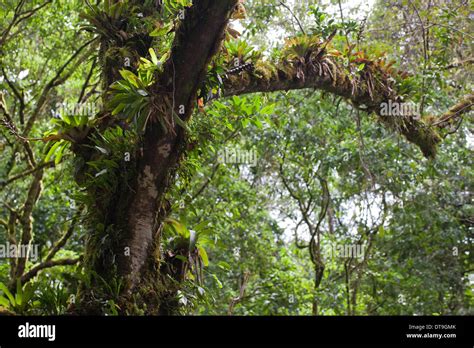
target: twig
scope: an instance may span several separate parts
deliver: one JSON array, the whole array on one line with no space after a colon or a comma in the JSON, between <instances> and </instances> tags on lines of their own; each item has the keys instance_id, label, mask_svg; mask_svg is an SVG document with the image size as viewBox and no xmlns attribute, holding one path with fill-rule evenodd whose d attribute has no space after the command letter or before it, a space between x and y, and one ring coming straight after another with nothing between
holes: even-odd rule
<instances>
[{"instance_id":1,"label":"twig","mask_svg":"<svg viewBox=\"0 0 474 348\"><path fill-rule=\"evenodd\" d=\"M299 19L298 18L290 8L286 4L281 1L279 1L280 5L286 8L290 13L296 21L300 29L305 36L306 34L306 33Z\"/></svg>"},{"instance_id":2,"label":"twig","mask_svg":"<svg viewBox=\"0 0 474 348\"><path fill-rule=\"evenodd\" d=\"M81 206L73 218L69 227L62 237L59 240L53 247L50 251L46 257L45 261L49 261L53 259L53 258L60 249L66 244L68 240L72 235L81 215L83 210L83 207Z\"/></svg>"},{"instance_id":3,"label":"twig","mask_svg":"<svg viewBox=\"0 0 474 348\"><path fill-rule=\"evenodd\" d=\"M18 2L18 3L14 11L13 19L8 26L2 33L0 40L0 47L4 45L7 41L7 37L13 26L17 25L24 20L30 17L39 10L52 2L52 0L48 0L44 3L31 10L20 13L21 10L26 0L22 0Z\"/></svg>"},{"instance_id":4,"label":"twig","mask_svg":"<svg viewBox=\"0 0 474 348\"><path fill-rule=\"evenodd\" d=\"M55 161L48 161L50 162L45 162L40 164L36 167L34 168L18 174L2 182L0 182L0 189L4 188L11 183L17 180L36 172L37 171L47 167L53 167L55 163L53 162Z\"/></svg>"},{"instance_id":5,"label":"twig","mask_svg":"<svg viewBox=\"0 0 474 348\"><path fill-rule=\"evenodd\" d=\"M36 119L46 102L49 93L51 89L65 82L72 74L80 64L76 64L68 73L61 77L62 74L72 61L74 61L85 48L92 43L97 40L97 36L85 43L76 50L71 56L60 68L55 75L45 86L36 104L36 107L31 116L28 120L22 135L26 137L31 130ZM80 60L81 61L85 60L89 54L85 54Z\"/></svg>"}]
</instances>

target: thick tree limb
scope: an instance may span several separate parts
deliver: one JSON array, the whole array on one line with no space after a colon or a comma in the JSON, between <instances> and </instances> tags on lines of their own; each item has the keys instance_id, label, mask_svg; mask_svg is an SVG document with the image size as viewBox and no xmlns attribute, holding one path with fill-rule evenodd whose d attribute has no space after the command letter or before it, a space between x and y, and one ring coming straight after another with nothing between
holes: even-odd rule
<instances>
[{"instance_id":1,"label":"thick tree limb","mask_svg":"<svg viewBox=\"0 0 474 348\"><path fill-rule=\"evenodd\" d=\"M40 271L45 269L54 267L59 266L73 265L77 264L80 260L80 258L76 258L72 259L64 259L52 260L46 261L37 265L32 268L21 277L21 284L24 284L36 276Z\"/></svg>"},{"instance_id":2,"label":"thick tree limb","mask_svg":"<svg viewBox=\"0 0 474 348\"><path fill-rule=\"evenodd\" d=\"M454 62L442 68L444 70L450 70L448 69L458 68L473 64L474 62L474 57L471 57L464 60Z\"/></svg>"},{"instance_id":3,"label":"thick tree limb","mask_svg":"<svg viewBox=\"0 0 474 348\"><path fill-rule=\"evenodd\" d=\"M474 104L474 93L466 96L460 101L455 105L450 108L447 112L440 117L438 121L432 124L432 126L437 126L440 128L444 128L451 124L454 120L456 118L460 116L465 113L469 112Z\"/></svg>"},{"instance_id":4,"label":"thick tree limb","mask_svg":"<svg viewBox=\"0 0 474 348\"><path fill-rule=\"evenodd\" d=\"M22 209L22 213L20 217L20 221L23 229L20 241L20 245L30 245L32 238L32 231L33 227L32 220L32 212L35 205L40 195L42 188L42 182L44 170L40 169L40 170L35 172L32 182L29 189L28 194ZM16 277L21 277L25 269L27 257L22 258L18 258L15 273L16 271Z\"/></svg>"},{"instance_id":5,"label":"thick tree limb","mask_svg":"<svg viewBox=\"0 0 474 348\"><path fill-rule=\"evenodd\" d=\"M136 286L140 278L140 271L150 255L152 243L160 228L156 218L160 211L163 195L169 185L170 177L179 160L184 138L184 130L173 121L176 114L184 121L189 118L195 105L197 91L206 74L208 65L218 50L225 36L225 31L232 11L238 0L197 0L185 13L185 18L177 30L170 57L164 66L164 70L155 89L156 107L153 118L170 119L175 128L164 132L157 122L151 122L147 127L144 139L143 152L138 165L139 171L135 192L129 206L127 223L129 231L126 242L131 251L131 256L120 260L121 272L129 275L131 289Z\"/></svg>"},{"instance_id":6,"label":"thick tree limb","mask_svg":"<svg viewBox=\"0 0 474 348\"><path fill-rule=\"evenodd\" d=\"M170 58L165 65L162 84L173 87L173 98L178 98L181 100L175 100L174 105L184 104L189 113L195 103L194 96L207 71L208 64L213 57L218 51L225 36L225 30L227 26L231 12L237 3L237 0L222 0L218 1L208 0L200 0L194 2L193 6L186 11L185 19L180 26L176 34Z\"/></svg>"},{"instance_id":7,"label":"thick tree limb","mask_svg":"<svg viewBox=\"0 0 474 348\"><path fill-rule=\"evenodd\" d=\"M344 73L344 69L333 58L323 58L330 63L334 72L329 72L329 69L321 72L313 68L311 64L307 64L302 70L303 79L294 67L285 67L265 62L270 67L266 68L272 74L260 75L258 70L254 73L244 71L238 76L232 75L225 79L223 96L241 95L250 93L282 91L310 88L322 90L345 98L351 102L356 108L369 113L374 112L382 123L388 127L396 130L407 138L407 140L419 146L426 157L434 157L436 153L436 146L441 140L436 129L426 124L412 115L392 116L384 116L381 112L385 104L402 102L388 79L384 81L377 81L375 85L367 85L375 83L362 80L356 84Z\"/></svg>"}]
</instances>

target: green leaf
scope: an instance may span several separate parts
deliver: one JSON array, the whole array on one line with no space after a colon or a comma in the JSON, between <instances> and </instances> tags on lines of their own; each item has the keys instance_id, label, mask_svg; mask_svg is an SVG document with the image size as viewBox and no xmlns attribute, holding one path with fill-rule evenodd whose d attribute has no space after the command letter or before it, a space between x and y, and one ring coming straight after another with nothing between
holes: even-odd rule
<instances>
[{"instance_id":1,"label":"green leaf","mask_svg":"<svg viewBox=\"0 0 474 348\"><path fill-rule=\"evenodd\" d=\"M217 277L215 274L212 274L212 275L216 282L219 288L221 289L223 288L223 284L222 283Z\"/></svg>"},{"instance_id":2,"label":"green leaf","mask_svg":"<svg viewBox=\"0 0 474 348\"><path fill-rule=\"evenodd\" d=\"M199 245L197 246L199 254L200 255L204 265L205 266L207 267L209 265L209 261L208 256L206 250L201 246Z\"/></svg>"},{"instance_id":3,"label":"green leaf","mask_svg":"<svg viewBox=\"0 0 474 348\"><path fill-rule=\"evenodd\" d=\"M223 261L219 261L217 264L218 267L222 269L227 271L231 269L231 267L228 263Z\"/></svg>"},{"instance_id":4,"label":"green leaf","mask_svg":"<svg viewBox=\"0 0 474 348\"><path fill-rule=\"evenodd\" d=\"M72 126L76 125L76 123L74 117L72 116L62 114L61 117L61 118L67 125L71 125Z\"/></svg>"},{"instance_id":5,"label":"green leaf","mask_svg":"<svg viewBox=\"0 0 474 348\"><path fill-rule=\"evenodd\" d=\"M6 308L9 308L10 306L10 301L6 298L2 296L4 295L0 295L0 306L2 306Z\"/></svg>"},{"instance_id":6,"label":"green leaf","mask_svg":"<svg viewBox=\"0 0 474 348\"><path fill-rule=\"evenodd\" d=\"M121 103L112 111L112 115L114 116L118 114L122 111L124 110L127 105L128 104L122 103Z\"/></svg>"},{"instance_id":7,"label":"green leaf","mask_svg":"<svg viewBox=\"0 0 474 348\"><path fill-rule=\"evenodd\" d=\"M242 100L241 98L237 96L233 96L232 99L233 102L235 106L240 106L242 104Z\"/></svg>"},{"instance_id":8,"label":"green leaf","mask_svg":"<svg viewBox=\"0 0 474 348\"><path fill-rule=\"evenodd\" d=\"M56 154L54 163L57 165L59 164L62 158L64 151L68 144L68 143L63 141L61 146L59 148Z\"/></svg>"},{"instance_id":9,"label":"green leaf","mask_svg":"<svg viewBox=\"0 0 474 348\"><path fill-rule=\"evenodd\" d=\"M177 255L174 257L184 262L188 262L187 258L185 256L181 255Z\"/></svg>"},{"instance_id":10,"label":"green leaf","mask_svg":"<svg viewBox=\"0 0 474 348\"><path fill-rule=\"evenodd\" d=\"M54 144L49 150L44 160L44 162L48 162L55 153L56 151L63 141L62 139L61 141L54 142Z\"/></svg>"},{"instance_id":11,"label":"green leaf","mask_svg":"<svg viewBox=\"0 0 474 348\"><path fill-rule=\"evenodd\" d=\"M208 224L210 224L206 221L201 221L199 224L194 227L194 229L198 232L202 232L200 231L204 230L208 229Z\"/></svg>"},{"instance_id":12,"label":"green leaf","mask_svg":"<svg viewBox=\"0 0 474 348\"><path fill-rule=\"evenodd\" d=\"M14 306L15 304L15 299L11 292L8 289L6 285L0 282L0 290L7 296L10 301L11 305Z\"/></svg>"},{"instance_id":13,"label":"green leaf","mask_svg":"<svg viewBox=\"0 0 474 348\"><path fill-rule=\"evenodd\" d=\"M149 48L149 52L153 63L156 65L158 65L159 61L157 57L153 48Z\"/></svg>"},{"instance_id":14,"label":"green leaf","mask_svg":"<svg viewBox=\"0 0 474 348\"><path fill-rule=\"evenodd\" d=\"M261 109L260 113L264 115L270 115L274 113L275 108L275 104L265 106L263 109Z\"/></svg>"},{"instance_id":15,"label":"green leaf","mask_svg":"<svg viewBox=\"0 0 474 348\"><path fill-rule=\"evenodd\" d=\"M225 122L225 124L226 128L227 128L232 131L234 131L234 128L230 122Z\"/></svg>"},{"instance_id":16,"label":"green leaf","mask_svg":"<svg viewBox=\"0 0 474 348\"><path fill-rule=\"evenodd\" d=\"M181 236L185 238L189 238L190 237L190 233L188 229L180 222L172 218L168 218L164 221L169 224L170 224L176 233Z\"/></svg>"},{"instance_id":17,"label":"green leaf","mask_svg":"<svg viewBox=\"0 0 474 348\"><path fill-rule=\"evenodd\" d=\"M252 116L253 114L253 110L252 105L247 104L243 104L241 107L242 111L244 111L244 113L248 116Z\"/></svg>"},{"instance_id":18,"label":"green leaf","mask_svg":"<svg viewBox=\"0 0 474 348\"><path fill-rule=\"evenodd\" d=\"M128 82L134 86L134 87L139 88L139 85L138 78L134 73L130 71L125 69L122 69L121 68L120 73L124 80L128 81Z\"/></svg>"},{"instance_id":19,"label":"green leaf","mask_svg":"<svg viewBox=\"0 0 474 348\"><path fill-rule=\"evenodd\" d=\"M217 107L219 109L227 109L228 107L224 104L216 100L217 101L213 101L213 106Z\"/></svg>"},{"instance_id":20,"label":"green leaf","mask_svg":"<svg viewBox=\"0 0 474 348\"><path fill-rule=\"evenodd\" d=\"M140 60L148 66L152 66L153 63L147 59L142 57L140 57Z\"/></svg>"},{"instance_id":21,"label":"green leaf","mask_svg":"<svg viewBox=\"0 0 474 348\"><path fill-rule=\"evenodd\" d=\"M160 28L156 28L148 35L151 37L157 37L166 35L169 31L171 27L170 25L166 25Z\"/></svg>"},{"instance_id":22,"label":"green leaf","mask_svg":"<svg viewBox=\"0 0 474 348\"><path fill-rule=\"evenodd\" d=\"M381 226L380 225L379 230L378 232L380 237L383 238L384 238L385 232L385 230L383 226Z\"/></svg>"},{"instance_id":23,"label":"green leaf","mask_svg":"<svg viewBox=\"0 0 474 348\"><path fill-rule=\"evenodd\" d=\"M262 129L263 127L263 126L262 122L258 119L254 119L253 122L255 126L259 129Z\"/></svg>"}]
</instances>

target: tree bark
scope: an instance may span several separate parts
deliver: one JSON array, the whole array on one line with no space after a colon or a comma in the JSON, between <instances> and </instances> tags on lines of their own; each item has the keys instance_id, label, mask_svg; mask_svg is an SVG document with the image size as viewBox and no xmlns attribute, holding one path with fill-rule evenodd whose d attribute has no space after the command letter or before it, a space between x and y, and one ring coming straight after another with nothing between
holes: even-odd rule
<instances>
[{"instance_id":1,"label":"tree bark","mask_svg":"<svg viewBox=\"0 0 474 348\"><path fill-rule=\"evenodd\" d=\"M98 199L93 206L95 218L91 219L90 232L86 247L84 262L86 273L93 276L81 286L77 304L71 307L71 312L83 314L104 314L104 303L111 300L118 305L120 314L175 314L177 310L176 292L179 288L179 278L165 264L169 262L160 250L163 221L169 211L169 204L165 199L165 195L172 182L185 146L185 130L173 121L173 113L186 122L190 117L196 103L197 93L211 59L219 51L230 16L238 0L199 0L186 10L184 19L177 30L171 53L157 84L152 88L154 104L160 105L152 110L152 115L129 169L135 174L122 179L108 200ZM106 84L112 84L119 76L117 67L104 62ZM172 128L165 130L155 121L159 118L171 120ZM109 284L120 284L120 294L110 294ZM87 157L87 151L79 147L76 154ZM104 41L101 51L105 52L110 43ZM104 249L104 240L110 240ZM97 225L102 226L97 232Z\"/></svg>"}]
</instances>

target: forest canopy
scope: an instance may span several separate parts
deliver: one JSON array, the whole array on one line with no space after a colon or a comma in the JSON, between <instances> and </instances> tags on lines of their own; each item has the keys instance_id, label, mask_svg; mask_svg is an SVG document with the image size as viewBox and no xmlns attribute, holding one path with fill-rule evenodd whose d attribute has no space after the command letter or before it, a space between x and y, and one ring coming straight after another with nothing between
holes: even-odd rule
<instances>
[{"instance_id":1,"label":"forest canopy","mask_svg":"<svg viewBox=\"0 0 474 348\"><path fill-rule=\"evenodd\" d=\"M321 0L3 0L0 11L0 314L21 315L99 314L106 315L473 315L474 297L473 238L474 222L473 189L473 3L466 0L377 0L369 1Z\"/></svg>"}]
</instances>

